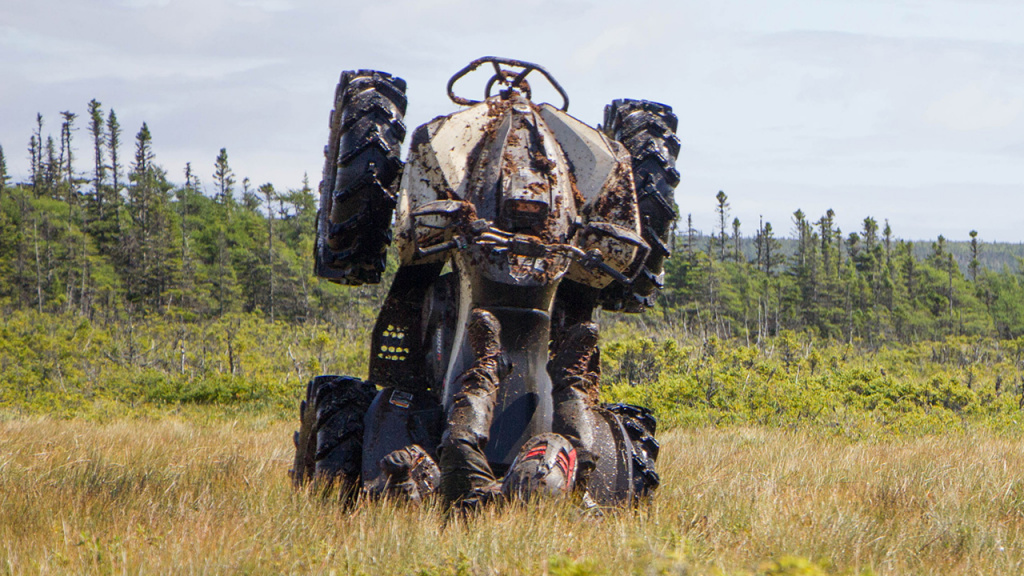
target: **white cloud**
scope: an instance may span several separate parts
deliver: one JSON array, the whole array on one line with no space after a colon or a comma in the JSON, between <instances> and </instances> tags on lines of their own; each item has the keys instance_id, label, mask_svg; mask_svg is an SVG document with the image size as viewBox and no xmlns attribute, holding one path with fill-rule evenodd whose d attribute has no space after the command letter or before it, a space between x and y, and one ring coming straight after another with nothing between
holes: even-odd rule
<instances>
[{"instance_id":1,"label":"white cloud","mask_svg":"<svg viewBox=\"0 0 1024 576\"><path fill-rule=\"evenodd\" d=\"M1008 127L1017 120L1024 109L1024 98L1005 97L983 90L978 86L972 85L956 91L948 93L933 102L925 109L924 116L927 121L952 130L963 131L972 131Z\"/></svg>"},{"instance_id":2,"label":"white cloud","mask_svg":"<svg viewBox=\"0 0 1024 576\"><path fill-rule=\"evenodd\" d=\"M294 9L294 5L289 0L235 0L235 5L245 8L255 8L267 12L286 12Z\"/></svg>"},{"instance_id":3,"label":"white cloud","mask_svg":"<svg viewBox=\"0 0 1024 576\"><path fill-rule=\"evenodd\" d=\"M148 79L175 78L190 80L221 78L227 75L247 71L282 62L282 58L222 57L201 54L173 53L123 50L87 39L66 39L51 35L5 27L0 29L0 46L4 45L23 54L17 62L8 62L6 67L16 71L27 81L47 84L102 79L121 79L131 81L144 81Z\"/></svg>"},{"instance_id":4,"label":"white cloud","mask_svg":"<svg viewBox=\"0 0 1024 576\"><path fill-rule=\"evenodd\" d=\"M12 26L0 26L0 46L5 46L9 49L29 55L44 56L61 56L73 53L88 44L80 40L72 40L50 35L36 33L32 31ZM7 66L14 63L8 61Z\"/></svg>"},{"instance_id":5,"label":"white cloud","mask_svg":"<svg viewBox=\"0 0 1024 576\"><path fill-rule=\"evenodd\" d=\"M122 0L120 4L126 7L138 9L143 9L153 7L163 7L168 6L171 2L171 0Z\"/></svg>"}]
</instances>

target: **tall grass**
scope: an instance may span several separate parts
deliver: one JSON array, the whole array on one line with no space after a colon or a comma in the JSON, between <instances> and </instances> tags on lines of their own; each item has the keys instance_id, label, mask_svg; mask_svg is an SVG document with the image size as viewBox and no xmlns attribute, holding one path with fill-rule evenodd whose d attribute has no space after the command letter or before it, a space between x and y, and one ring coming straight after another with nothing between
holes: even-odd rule
<instances>
[{"instance_id":1,"label":"tall grass","mask_svg":"<svg viewBox=\"0 0 1024 576\"><path fill-rule=\"evenodd\" d=\"M293 491L286 479L297 403L305 378L323 372L364 375L371 316L369 307L343 326L269 324L254 316L230 316L207 323L172 322L162 317L107 325L70 317L17 313L0 322L0 573L94 573L581 574L664 573L711 574L1024 574L1024 453L1018 443L1024 424L1024 342L958 338L886 348L818 341L808 334L784 333L762 344L706 338L673 325L646 326L642 319L603 324L604 398L652 406L662 423L661 487L651 503L629 511L584 512L578 503L541 502L525 507L493 508L471 518L447 518L435 504L413 507L387 502L365 502L350 511L322 495Z\"/></svg>"},{"instance_id":2,"label":"tall grass","mask_svg":"<svg viewBox=\"0 0 1024 576\"><path fill-rule=\"evenodd\" d=\"M982 432L903 438L887 436L853 442L835 434L754 427L676 429L664 434L660 469L664 483L651 503L634 510L587 513L574 502L547 502L487 510L472 518L447 518L435 504L411 506L390 502L364 502L349 510L317 493L293 491L285 476L291 460L290 424L257 416L234 419L198 411L187 418L119 419L105 422L27 416L0 422L0 573L70 573L565 574L861 574L1018 574L1024 572L1024 454L1018 442Z\"/></svg>"}]
</instances>

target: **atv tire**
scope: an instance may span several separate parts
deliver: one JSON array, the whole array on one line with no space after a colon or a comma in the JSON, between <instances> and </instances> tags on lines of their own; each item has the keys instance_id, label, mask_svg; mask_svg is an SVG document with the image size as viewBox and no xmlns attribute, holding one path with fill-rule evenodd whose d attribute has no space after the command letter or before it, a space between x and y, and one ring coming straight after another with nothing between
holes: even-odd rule
<instances>
[{"instance_id":1,"label":"atv tire","mask_svg":"<svg viewBox=\"0 0 1024 576\"><path fill-rule=\"evenodd\" d=\"M633 500L638 501L647 497L660 485L660 478L655 469L660 445L654 437L656 430L656 422L650 410L639 406L621 404L603 404L602 408L616 416L628 438L631 462L632 492Z\"/></svg>"},{"instance_id":2,"label":"atv tire","mask_svg":"<svg viewBox=\"0 0 1024 576\"><path fill-rule=\"evenodd\" d=\"M385 73L368 70L343 72L335 94L335 107L330 116L330 134L325 153L325 165L320 186L320 209L317 222L316 271L317 275L335 282L353 285L379 283L386 264L386 249L392 240L391 223L402 166L400 155L406 129L403 120L406 107L405 81Z\"/></svg>"},{"instance_id":3,"label":"atv tire","mask_svg":"<svg viewBox=\"0 0 1024 576\"><path fill-rule=\"evenodd\" d=\"M339 484L343 495L354 495L360 486L364 417L376 393L375 386L355 378L335 376L319 376L311 379L307 386L306 399L300 403L300 429L295 432L293 440L296 450L293 469L289 471L293 484L297 489L311 481L321 482L325 485Z\"/></svg>"},{"instance_id":4,"label":"atv tire","mask_svg":"<svg viewBox=\"0 0 1024 576\"><path fill-rule=\"evenodd\" d=\"M642 100L619 99L605 107L604 131L607 136L623 144L632 156L632 167L641 221L642 236L651 248L634 281L628 287L615 282L602 291L600 302L604 309L628 312L639 312L654 305L655 296L663 285L663 263L670 255L669 240L677 216L674 199L674 190L681 178L674 165L680 149L680 140L675 134L679 121L670 106Z\"/></svg>"}]
</instances>

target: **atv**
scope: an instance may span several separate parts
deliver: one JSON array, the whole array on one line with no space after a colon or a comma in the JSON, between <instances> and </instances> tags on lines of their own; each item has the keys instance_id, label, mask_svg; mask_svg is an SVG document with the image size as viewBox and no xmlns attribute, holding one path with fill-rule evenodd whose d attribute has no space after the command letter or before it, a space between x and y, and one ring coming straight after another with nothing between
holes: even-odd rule
<instances>
[{"instance_id":1,"label":"atv","mask_svg":"<svg viewBox=\"0 0 1024 576\"><path fill-rule=\"evenodd\" d=\"M569 99L561 85L541 65L487 56L472 62L448 80L448 96L465 109L430 121L413 131L407 162L402 163L406 82L387 73L365 70L344 72L336 89L320 195L315 254L317 275L348 286L381 282L389 244L396 242L400 264L373 329L368 379L323 375L310 380L302 403L292 479L297 487L315 479L339 486L347 499L363 494L419 500L438 493L449 506L472 506L496 500L578 492L586 502L602 505L636 502L657 487L655 420L647 408L598 403L600 364L595 309L638 313L651 306L661 285L676 211L672 192L679 181L677 119L668 105L640 100L616 100L605 108L603 129L595 129L568 114ZM494 68L480 101L456 95L455 86L467 74L486 64ZM531 101L530 74L546 80L562 98L560 107Z\"/></svg>"}]
</instances>

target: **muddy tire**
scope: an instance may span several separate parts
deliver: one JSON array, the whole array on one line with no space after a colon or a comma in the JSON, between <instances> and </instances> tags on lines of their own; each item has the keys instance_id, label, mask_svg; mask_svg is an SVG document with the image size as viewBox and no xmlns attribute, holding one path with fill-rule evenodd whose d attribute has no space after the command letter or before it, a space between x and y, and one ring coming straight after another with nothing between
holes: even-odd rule
<instances>
[{"instance_id":1,"label":"muddy tire","mask_svg":"<svg viewBox=\"0 0 1024 576\"><path fill-rule=\"evenodd\" d=\"M623 144L631 155L634 180L641 219L642 236L651 249L631 286L614 283L601 292L600 303L604 309L628 312L640 312L654 305L654 299L663 285L663 261L670 256L669 241L677 215L673 192L681 179L675 165L680 148L680 140L675 134L679 121L668 105L641 100L620 99L605 107L604 130L607 136Z\"/></svg>"},{"instance_id":2,"label":"muddy tire","mask_svg":"<svg viewBox=\"0 0 1024 576\"><path fill-rule=\"evenodd\" d=\"M330 117L330 134L325 153L325 165L320 188L320 207L317 226L316 273L323 278L350 285L379 283L386 264L386 249L392 240L391 223L402 166L400 155L406 129L403 120L406 107L405 81L385 73L367 70L344 72L336 89L334 109Z\"/></svg>"},{"instance_id":3,"label":"muddy tire","mask_svg":"<svg viewBox=\"0 0 1024 576\"><path fill-rule=\"evenodd\" d=\"M294 466L289 472L294 486L298 488L312 481L328 485L338 485L343 494L355 494L360 485L364 422L364 417L377 392L374 386L355 378L334 376L319 376L312 379L307 385L306 399L300 403L300 428L294 435L295 453Z\"/></svg>"},{"instance_id":4,"label":"muddy tire","mask_svg":"<svg viewBox=\"0 0 1024 576\"><path fill-rule=\"evenodd\" d=\"M631 461L632 495L634 502L648 497L660 484L660 478L655 469L660 446L654 437L656 430L656 422L650 410L638 406L626 404L605 404L601 407L616 416L628 438L629 450Z\"/></svg>"}]
</instances>

